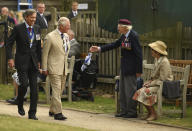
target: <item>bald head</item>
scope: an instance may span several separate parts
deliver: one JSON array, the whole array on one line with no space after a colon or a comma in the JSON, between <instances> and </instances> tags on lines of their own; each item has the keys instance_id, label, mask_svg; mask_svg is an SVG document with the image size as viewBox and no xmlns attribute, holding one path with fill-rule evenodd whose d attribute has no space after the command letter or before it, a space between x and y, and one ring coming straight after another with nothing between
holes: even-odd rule
<instances>
[{"instance_id":1,"label":"bald head","mask_svg":"<svg viewBox=\"0 0 192 131\"><path fill-rule=\"evenodd\" d=\"M4 15L4 16L9 14L9 9L7 7L3 7L1 10L1 14Z\"/></svg>"}]
</instances>

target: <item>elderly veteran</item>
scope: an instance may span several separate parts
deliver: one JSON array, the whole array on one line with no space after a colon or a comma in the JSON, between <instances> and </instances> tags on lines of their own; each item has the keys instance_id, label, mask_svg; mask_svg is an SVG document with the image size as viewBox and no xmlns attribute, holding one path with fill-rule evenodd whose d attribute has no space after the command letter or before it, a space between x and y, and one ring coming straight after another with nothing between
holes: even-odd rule
<instances>
[{"instance_id":1,"label":"elderly veteran","mask_svg":"<svg viewBox=\"0 0 192 131\"><path fill-rule=\"evenodd\" d=\"M136 92L133 97L133 99L144 104L148 112L148 115L144 118L143 119L149 120L153 120L157 119L157 115L153 106L156 103L157 99L157 92L159 88L158 84L159 82L167 80L168 81L172 81L173 79L172 73L169 61L166 56L167 56L168 52L167 54L166 49L167 47L164 42L160 41L157 41L150 44L149 43L149 47L151 47L151 54L155 59L154 65L154 69L152 73L151 80L144 83L143 87Z\"/></svg>"},{"instance_id":2,"label":"elderly veteran","mask_svg":"<svg viewBox=\"0 0 192 131\"><path fill-rule=\"evenodd\" d=\"M118 32L122 34L120 38L116 41L110 44L105 45L100 47L96 46L92 46L90 49L91 52L97 52L99 51L104 52L116 48L120 47L121 49L121 59L120 80L120 114L116 114L115 116L117 117L132 118L136 118L137 116L137 111L136 106L137 108L137 102L132 99L133 96L137 89L136 84L136 80L138 76L139 78L142 72L142 51L137 33L132 29L132 25L130 21L126 19L120 19L118 23Z\"/></svg>"}]
</instances>

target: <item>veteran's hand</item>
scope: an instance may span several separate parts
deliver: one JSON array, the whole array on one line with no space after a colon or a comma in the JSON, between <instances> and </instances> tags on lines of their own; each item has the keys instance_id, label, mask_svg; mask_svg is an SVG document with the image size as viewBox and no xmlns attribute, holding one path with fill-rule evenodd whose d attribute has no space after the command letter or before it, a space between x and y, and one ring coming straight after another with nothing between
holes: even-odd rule
<instances>
[{"instance_id":1,"label":"veteran's hand","mask_svg":"<svg viewBox=\"0 0 192 131\"><path fill-rule=\"evenodd\" d=\"M99 47L97 46L90 46L92 47L88 50L93 53L94 52L98 52L99 51Z\"/></svg>"}]
</instances>

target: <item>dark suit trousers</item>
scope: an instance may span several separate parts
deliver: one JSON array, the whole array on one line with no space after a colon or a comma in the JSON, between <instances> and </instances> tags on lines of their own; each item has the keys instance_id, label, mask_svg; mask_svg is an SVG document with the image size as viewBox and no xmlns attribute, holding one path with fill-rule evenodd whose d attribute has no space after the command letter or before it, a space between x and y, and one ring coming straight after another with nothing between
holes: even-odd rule
<instances>
[{"instance_id":1,"label":"dark suit trousers","mask_svg":"<svg viewBox=\"0 0 192 131\"><path fill-rule=\"evenodd\" d=\"M37 79L38 71L35 67L31 58L29 65L28 69L23 71L24 70L17 70L19 78L20 83L21 85L19 86L18 93L18 98L19 102L18 104L18 108L22 108L23 107L24 97L25 94L27 90L27 87L30 86L30 108L28 113L29 115L33 115L36 114L37 102L38 97L37 90Z\"/></svg>"}]
</instances>

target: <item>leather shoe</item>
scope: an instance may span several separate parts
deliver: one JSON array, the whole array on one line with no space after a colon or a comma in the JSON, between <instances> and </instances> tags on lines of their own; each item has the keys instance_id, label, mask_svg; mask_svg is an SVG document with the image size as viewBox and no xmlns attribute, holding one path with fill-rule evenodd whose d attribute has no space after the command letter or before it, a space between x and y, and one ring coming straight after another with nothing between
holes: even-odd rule
<instances>
[{"instance_id":1,"label":"leather shoe","mask_svg":"<svg viewBox=\"0 0 192 131\"><path fill-rule=\"evenodd\" d=\"M49 112L49 116L52 117L54 116L54 113L53 112Z\"/></svg>"},{"instance_id":2,"label":"leather shoe","mask_svg":"<svg viewBox=\"0 0 192 131\"><path fill-rule=\"evenodd\" d=\"M17 97L16 97L6 100L7 102L14 105L18 105L18 102Z\"/></svg>"},{"instance_id":3,"label":"leather shoe","mask_svg":"<svg viewBox=\"0 0 192 131\"><path fill-rule=\"evenodd\" d=\"M38 120L39 119L35 116L37 115L30 115L29 114L28 119Z\"/></svg>"},{"instance_id":4,"label":"leather shoe","mask_svg":"<svg viewBox=\"0 0 192 131\"><path fill-rule=\"evenodd\" d=\"M127 114L121 113L119 114L115 114L115 117L122 117Z\"/></svg>"},{"instance_id":5,"label":"leather shoe","mask_svg":"<svg viewBox=\"0 0 192 131\"><path fill-rule=\"evenodd\" d=\"M54 117L55 120L64 120L68 118L66 117L61 113L57 113L59 114L55 114Z\"/></svg>"},{"instance_id":6,"label":"leather shoe","mask_svg":"<svg viewBox=\"0 0 192 131\"><path fill-rule=\"evenodd\" d=\"M22 106L22 108L18 108L18 113L22 116L26 115L25 114L25 110L23 108Z\"/></svg>"},{"instance_id":7,"label":"leather shoe","mask_svg":"<svg viewBox=\"0 0 192 131\"><path fill-rule=\"evenodd\" d=\"M133 115L129 115L128 114L121 116L124 118L137 118L137 114Z\"/></svg>"}]
</instances>

